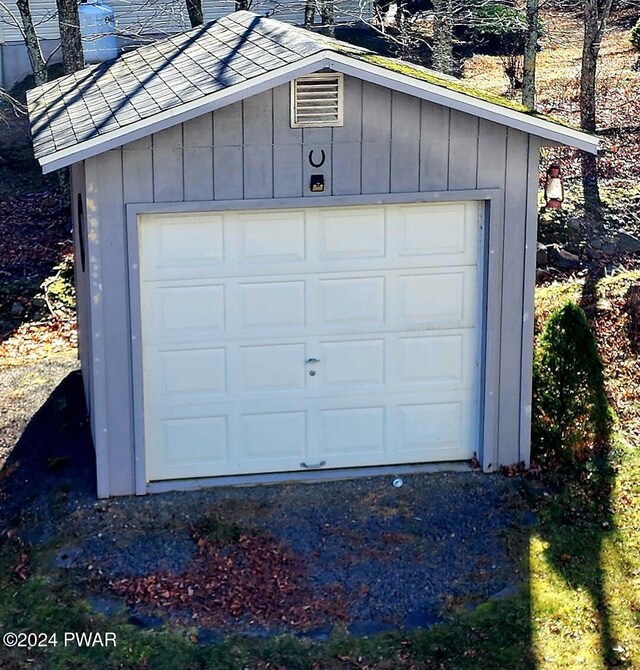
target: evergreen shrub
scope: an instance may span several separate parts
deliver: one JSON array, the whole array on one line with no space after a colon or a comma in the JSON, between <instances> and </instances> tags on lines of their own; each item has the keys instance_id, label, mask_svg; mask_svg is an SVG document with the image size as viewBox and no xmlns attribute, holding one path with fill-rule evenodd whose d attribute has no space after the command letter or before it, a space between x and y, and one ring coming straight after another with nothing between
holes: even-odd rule
<instances>
[{"instance_id":1,"label":"evergreen shrub","mask_svg":"<svg viewBox=\"0 0 640 670\"><path fill-rule=\"evenodd\" d=\"M581 459L595 445L606 443L610 437L614 416L605 394L603 367L597 349L594 337L583 310L574 303L569 302L550 316L541 336L534 358L532 436L532 459L548 467L567 465Z\"/></svg>"}]
</instances>

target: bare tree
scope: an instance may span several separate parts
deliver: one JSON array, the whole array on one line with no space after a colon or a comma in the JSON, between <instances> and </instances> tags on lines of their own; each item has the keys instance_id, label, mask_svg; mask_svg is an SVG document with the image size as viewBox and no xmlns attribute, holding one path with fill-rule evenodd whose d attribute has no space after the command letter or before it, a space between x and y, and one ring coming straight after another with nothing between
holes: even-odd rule
<instances>
[{"instance_id":1,"label":"bare tree","mask_svg":"<svg viewBox=\"0 0 640 670\"><path fill-rule=\"evenodd\" d=\"M78 5L76 0L56 0L58 12L58 18L60 34L60 40L62 52L64 69L66 74L72 73L84 67L84 57L80 31Z\"/></svg>"},{"instance_id":2,"label":"bare tree","mask_svg":"<svg viewBox=\"0 0 640 670\"><path fill-rule=\"evenodd\" d=\"M539 34L539 0L526 0L526 15L527 29L525 34L523 68L522 91L522 104L530 110L535 110L536 98L535 80L536 72L536 62Z\"/></svg>"},{"instance_id":3,"label":"bare tree","mask_svg":"<svg viewBox=\"0 0 640 670\"><path fill-rule=\"evenodd\" d=\"M42 51L39 39L37 35L28 0L17 0L17 7L20 14L21 26L15 21L23 36L29 57L33 70L36 85L44 84L48 78L46 63ZM8 12L8 9L3 3L3 9Z\"/></svg>"},{"instance_id":4,"label":"bare tree","mask_svg":"<svg viewBox=\"0 0 640 670\"><path fill-rule=\"evenodd\" d=\"M584 0L584 35L580 84L580 112L582 128L588 132L596 133L596 85L597 61L604 32L605 32L613 0ZM582 156L582 175L583 191L586 209L593 212L599 212L601 205L597 173L597 156L583 151Z\"/></svg>"},{"instance_id":5,"label":"bare tree","mask_svg":"<svg viewBox=\"0 0 640 670\"><path fill-rule=\"evenodd\" d=\"M202 0L186 0L186 5L190 23L192 28L203 25L204 21L204 18L202 6Z\"/></svg>"},{"instance_id":6,"label":"bare tree","mask_svg":"<svg viewBox=\"0 0 640 670\"><path fill-rule=\"evenodd\" d=\"M454 13L452 0L433 0L433 36L432 59L432 67L437 70L446 74L453 74L454 67L453 52L453 33Z\"/></svg>"}]
</instances>

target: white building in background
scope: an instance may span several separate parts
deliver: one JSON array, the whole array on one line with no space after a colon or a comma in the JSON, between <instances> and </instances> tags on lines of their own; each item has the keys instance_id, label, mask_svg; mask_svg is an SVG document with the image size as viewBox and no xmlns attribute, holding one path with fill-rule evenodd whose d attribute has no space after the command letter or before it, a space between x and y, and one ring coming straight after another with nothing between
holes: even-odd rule
<instances>
[{"instance_id":1,"label":"white building in background","mask_svg":"<svg viewBox=\"0 0 640 670\"><path fill-rule=\"evenodd\" d=\"M103 0L114 10L119 49L136 46L151 40L182 32L190 28L186 0ZM0 86L7 89L31 73L32 69L22 34L20 17L15 0L0 3ZM36 30L40 38L44 56L53 62L60 61L59 35L56 0L30 0L30 6ZM251 4L251 10L260 15L269 16L300 26L304 23L305 0L254 0ZM334 0L335 10L335 22L340 23L357 23L372 17L372 0ZM205 22L213 21L236 10L236 0L202 0ZM320 0L316 0L318 5L315 17L316 24L320 21Z\"/></svg>"}]
</instances>

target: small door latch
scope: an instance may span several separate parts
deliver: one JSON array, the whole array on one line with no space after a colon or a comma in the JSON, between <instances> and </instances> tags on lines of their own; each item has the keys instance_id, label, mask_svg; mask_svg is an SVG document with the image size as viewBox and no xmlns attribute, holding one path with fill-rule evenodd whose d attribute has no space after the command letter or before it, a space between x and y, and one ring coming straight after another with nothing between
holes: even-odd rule
<instances>
[{"instance_id":1,"label":"small door latch","mask_svg":"<svg viewBox=\"0 0 640 670\"><path fill-rule=\"evenodd\" d=\"M306 360L307 365L308 364L315 364L320 362L320 360L316 358L310 358Z\"/></svg>"}]
</instances>

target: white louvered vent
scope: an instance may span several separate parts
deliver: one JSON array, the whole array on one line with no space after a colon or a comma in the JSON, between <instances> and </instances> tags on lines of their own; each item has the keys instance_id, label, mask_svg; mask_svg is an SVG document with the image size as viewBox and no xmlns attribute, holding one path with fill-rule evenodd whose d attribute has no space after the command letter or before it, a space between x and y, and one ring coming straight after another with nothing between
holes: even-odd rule
<instances>
[{"instance_id":1,"label":"white louvered vent","mask_svg":"<svg viewBox=\"0 0 640 670\"><path fill-rule=\"evenodd\" d=\"M291 82L291 126L295 128L300 127L343 126L343 74L334 73L317 73L296 79Z\"/></svg>"}]
</instances>

